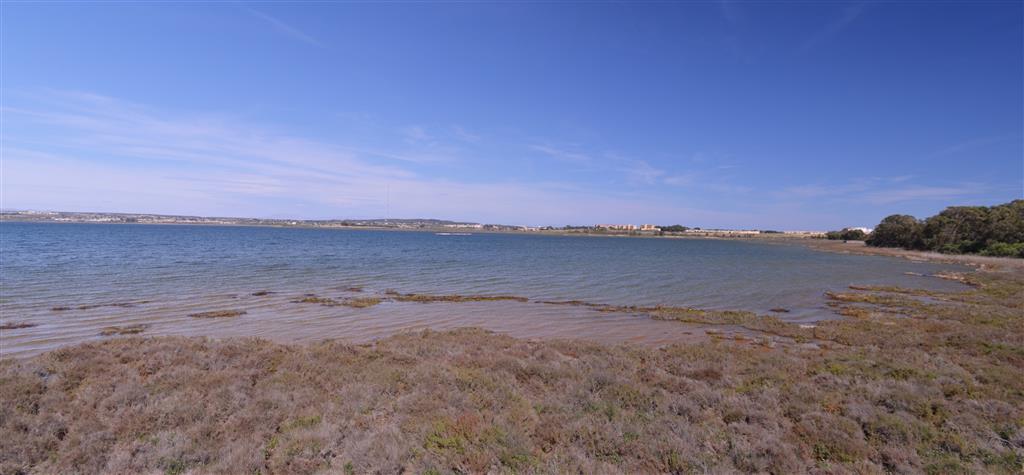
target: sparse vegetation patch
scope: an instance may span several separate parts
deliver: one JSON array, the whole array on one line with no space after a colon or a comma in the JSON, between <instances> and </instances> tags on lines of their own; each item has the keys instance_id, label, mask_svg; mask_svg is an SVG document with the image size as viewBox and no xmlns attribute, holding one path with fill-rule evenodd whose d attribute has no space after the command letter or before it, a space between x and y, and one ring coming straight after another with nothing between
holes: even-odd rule
<instances>
[{"instance_id":1,"label":"sparse vegetation patch","mask_svg":"<svg viewBox=\"0 0 1024 475\"><path fill-rule=\"evenodd\" d=\"M353 298L345 299L340 303L343 305L355 308L364 308L371 307L377 305L381 303L382 299L377 297L363 297L359 298Z\"/></svg>"},{"instance_id":2,"label":"sparse vegetation patch","mask_svg":"<svg viewBox=\"0 0 1024 475\"><path fill-rule=\"evenodd\" d=\"M335 306L342 305L342 303L334 299L329 298L325 297L319 297L314 294L307 294L302 297L292 301L294 303L302 303L317 304L325 306Z\"/></svg>"},{"instance_id":3,"label":"sparse vegetation patch","mask_svg":"<svg viewBox=\"0 0 1024 475\"><path fill-rule=\"evenodd\" d=\"M141 333L147 329L149 325L141 324L134 324L136 325L120 326L111 326L101 329L100 334L104 336L119 335L132 335Z\"/></svg>"},{"instance_id":4,"label":"sparse vegetation patch","mask_svg":"<svg viewBox=\"0 0 1024 475\"><path fill-rule=\"evenodd\" d=\"M245 310L220 310L218 311L211 311L195 313L189 314L189 317L198 318L228 318L235 317L243 315L247 313Z\"/></svg>"},{"instance_id":5,"label":"sparse vegetation patch","mask_svg":"<svg viewBox=\"0 0 1024 475\"><path fill-rule=\"evenodd\" d=\"M110 307L129 308L139 305L151 302L147 300L139 300L141 301L125 302L116 302L112 303L100 304L78 305L77 310L86 310L106 307Z\"/></svg>"},{"instance_id":6,"label":"sparse vegetation patch","mask_svg":"<svg viewBox=\"0 0 1024 475\"><path fill-rule=\"evenodd\" d=\"M456 302L499 301L508 301L527 302L530 300L525 297L506 295L440 295L418 294L415 293L405 294L392 290L388 290L385 294L396 301L405 302L434 303L435 302Z\"/></svg>"}]
</instances>

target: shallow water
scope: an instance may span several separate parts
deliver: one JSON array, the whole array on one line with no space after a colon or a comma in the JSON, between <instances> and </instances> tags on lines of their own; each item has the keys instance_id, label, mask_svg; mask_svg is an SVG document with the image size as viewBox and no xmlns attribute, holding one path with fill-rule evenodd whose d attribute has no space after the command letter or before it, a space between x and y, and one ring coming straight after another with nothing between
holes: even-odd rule
<instances>
[{"instance_id":1,"label":"shallow water","mask_svg":"<svg viewBox=\"0 0 1024 475\"><path fill-rule=\"evenodd\" d=\"M659 344L691 338L694 327L649 319L643 315L604 313L581 307L539 304L543 300L580 300L621 305L673 305L717 309L740 309L766 313L777 306L792 310L781 318L805 322L835 317L825 305L824 291L843 289L852 284L908 286L941 290L961 288L958 283L904 273L930 274L964 267L891 258L817 252L798 245L781 245L754 241L687 239L638 239L496 234L442 237L433 233L224 226L66 224L0 223L0 315L4 323L27 322L36 327L0 331L0 351L5 356L21 356L96 338L101 328L141 323L149 325L145 335L259 336L281 341L307 341L333 337L363 342L404 330L477 326L521 337L557 337ZM383 294L387 288L407 293L517 295L531 299L530 303L508 302L434 303L388 302L366 309L294 303L295 298L308 293L334 298ZM244 316L225 319L195 319L187 314L218 309L247 310ZM352 286L364 287L362 294L344 290ZM264 296L251 295L261 289L273 292ZM77 308L118 303L131 305Z\"/></svg>"}]
</instances>

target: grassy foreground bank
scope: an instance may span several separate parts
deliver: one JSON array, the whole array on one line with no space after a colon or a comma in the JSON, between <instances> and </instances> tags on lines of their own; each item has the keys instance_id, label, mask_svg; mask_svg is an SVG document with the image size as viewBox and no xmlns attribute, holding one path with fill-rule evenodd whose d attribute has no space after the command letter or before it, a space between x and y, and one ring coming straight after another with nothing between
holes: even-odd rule
<instances>
[{"instance_id":1,"label":"grassy foreground bank","mask_svg":"<svg viewBox=\"0 0 1024 475\"><path fill-rule=\"evenodd\" d=\"M329 342L307 345L282 345L254 339L120 338L58 350L32 359L0 361L0 473L83 473L370 473L540 473L563 472L601 473L806 472L839 473L1020 473L1024 468L1024 281L1020 271L966 274L971 291L945 294L912 289L857 287L831 296L834 307L848 318L808 328L738 313L655 308L653 317L740 326L767 336L748 340L718 338L702 343L655 348L604 345L575 341L525 341L473 329L398 335L368 346Z\"/></svg>"}]
</instances>

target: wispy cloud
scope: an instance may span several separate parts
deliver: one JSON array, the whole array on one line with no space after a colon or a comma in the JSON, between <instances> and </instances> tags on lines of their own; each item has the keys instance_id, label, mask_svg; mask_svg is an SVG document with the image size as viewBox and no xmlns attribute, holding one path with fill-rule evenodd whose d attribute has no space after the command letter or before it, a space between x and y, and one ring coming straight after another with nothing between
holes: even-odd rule
<instances>
[{"instance_id":1,"label":"wispy cloud","mask_svg":"<svg viewBox=\"0 0 1024 475\"><path fill-rule=\"evenodd\" d=\"M839 34L857 20L865 10L867 3L858 3L844 6L843 6L840 17L827 23L823 28L816 32L803 43L799 49L801 53L806 53L827 42Z\"/></svg>"},{"instance_id":2,"label":"wispy cloud","mask_svg":"<svg viewBox=\"0 0 1024 475\"><path fill-rule=\"evenodd\" d=\"M404 144L402 129L381 125L385 138L376 147L353 141L314 139L231 115L174 113L95 94L49 91L30 98L13 97L0 109L5 125L0 196L6 206L58 209L248 216L341 217L379 217L385 214L385 189L391 189L391 216L427 217L527 224L578 224L605 221L687 222L705 226L799 225L807 216L776 211L790 205L812 214L833 205L884 205L896 203L900 209L916 204L961 202L985 195L993 190L983 183L933 183L906 175L857 178L841 182L818 182L792 186L775 193L758 193L758 200L733 197L754 192L750 186L714 162L698 164L676 159L683 168L671 166L670 161L641 160L575 146L564 148L542 144L529 146L532 150L572 163L582 163L595 180L555 179L480 179L466 174L455 180L447 171L460 169L442 161L451 156L438 137L453 138L450 126L415 126L407 132L423 141L414 145ZM703 202L704 210L690 207ZM608 187L609 179L620 186Z\"/></svg>"},{"instance_id":3,"label":"wispy cloud","mask_svg":"<svg viewBox=\"0 0 1024 475\"><path fill-rule=\"evenodd\" d=\"M421 142L431 140L433 137L427 131L425 127L418 125L404 127L401 131L409 142Z\"/></svg>"},{"instance_id":4,"label":"wispy cloud","mask_svg":"<svg viewBox=\"0 0 1024 475\"><path fill-rule=\"evenodd\" d=\"M645 161L641 160L636 160L627 168L622 169L626 177L626 181L631 184L652 185L656 183L659 179L665 175L665 171L654 167Z\"/></svg>"},{"instance_id":5,"label":"wispy cloud","mask_svg":"<svg viewBox=\"0 0 1024 475\"><path fill-rule=\"evenodd\" d=\"M330 143L294 135L232 116L174 114L104 96L56 92L0 110L11 131L4 136L3 182L0 193L6 206L58 209L245 216L346 217L379 217L385 214L385 189L390 187L391 215L530 224L576 224L609 220L656 220L663 215L721 225L742 221L730 213L693 209L666 201L652 203L640 197L574 183L543 181L463 181L427 176L390 164L356 144Z\"/></svg>"},{"instance_id":6,"label":"wispy cloud","mask_svg":"<svg viewBox=\"0 0 1024 475\"><path fill-rule=\"evenodd\" d=\"M753 191L753 188L743 185L724 183L709 183L701 185L703 188L713 192L732 195L739 194L744 194Z\"/></svg>"},{"instance_id":7,"label":"wispy cloud","mask_svg":"<svg viewBox=\"0 0 1024 475\"><path fill-rule=\"evenodd\" d=\"M588 162L592 160L590 156L583 153L558 148L547 145L540 144L528 145L531 150L537 151L554 158L565 161L581 163Z\"/></svg>"},{"instance_id":8,"label":"wispy cloud","mask_svg":"<svg viewBox=\"0 0 1024 475\"><path fill-rule=\"evenodd\" d=\"M949 202L988 191L988 187L979 183L966 183L944 186L927 185L908 183L912 178L908 176L896 176L894 177L877 177L853 179L845 183L831 184L807 184L785 188L776 196L804 199L835 199L841 201L875 204L887 204L911 201L933 200Z\"/></svg>"},{"instance_id":9,"label":"wispy cloud","mask_svg":"<svg viewBox=\"0 0 1024 475\"><path fill-rule=\"evenodd\" d=\"M691 174L681 174L677 175L673 175L665 177L663 181L666 184L672 186L685 186L693 184L696 177Z\"/></svg>"},{"instance_id":10,"label":"wispy cloud","mask_svg":"<svg viewBox=\"0 0 1024 475\"><path fill-rule=\"evenodd\" d=\"M867 192L863 196L864 201L871 204L886 204L924 200L951 203L968 196L977 195L986 191L986 187L976 183L967 183L955 186L923 186L919 185Z\"/></svg>"},{"instance_id":11,"label":"wispy cloud","mask_svg":"<svg viewBox=\"0 0 1024 475\"><path fill-rule=\"evenodd\" d=\"M4 112L21 124L31 122L50 127L53 133L49 143L82 152L101 152L113 158L188 163L205 166L258 168L268 173L319 175L348 175L409 176L409 172L392 166L373 164L357 159L354 153L344 147L278 133L270 129L252 125L238 126L232 118L208 116L175 117L153 111L141 106L107 97L90 94L55 92L45 96L46 109L33 109L4 107ZM18 136L7 136L8 141L17 142Z\"/></svg>"},{"instance_id":12,"label":"wispy cloud","mask_svg":"<svg viewBox=\"0 0 1024 475\"><path fill-rule=\"evenodd\" d=\"M478 143L481 141L482 137L476 134L470 132L463 127L458 125L453 125L451 128L453 134L456 138L465 142L474 143Z\"/></svg>"},{"instance_id":13,"label":"wispy cloud","mask_svg":"<svg viewBox=\"0 0 1024 475\"><path fill-rule=\"evenodd\" d=\"M279 33L310 45L320 47L325 46L322 42L301 30L267 13L250 8L244 8L247 12L263 21Z\"/></svg>"},{"instance_id":14,"label":"wispy cloud","mask_svg":"<svg viewBox=\"0 0 1024 475\"><path fill-rule=\"evenodd\" d=\"M1009 134L1002 134L976 138L960 142L941 149L932 154L931 157L938 157L956 155L966 152L980 149L1009 140L1022 137L1020 133L1013 133Z\"/></svg>"}]
</instances>

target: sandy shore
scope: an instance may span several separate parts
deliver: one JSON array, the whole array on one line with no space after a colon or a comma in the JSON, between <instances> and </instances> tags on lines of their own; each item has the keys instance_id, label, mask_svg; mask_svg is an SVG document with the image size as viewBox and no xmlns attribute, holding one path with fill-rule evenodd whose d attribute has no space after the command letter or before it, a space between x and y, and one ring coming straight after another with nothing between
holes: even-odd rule
<instances>
[{"instance_id":1,"label":"sandy shore","mask_svg":"<svg viewBox=\"0 0 1024 475\"><path fill-rule=\"evenodd\" d=\"M813 249L830 252L865 255L874 255L905 258L910 260L938 262L965 265L983 269L998 270L1024 271L1024 259L1005 257L996 257L973 255L965 255L945 254L934 252L907 250L898 248L885 248L866 246L863 241L848 241L817 239L795 239L778 242L790 242L807 246Z\"/></svg>"}]
</instances>

